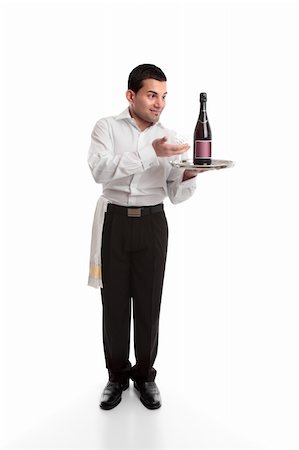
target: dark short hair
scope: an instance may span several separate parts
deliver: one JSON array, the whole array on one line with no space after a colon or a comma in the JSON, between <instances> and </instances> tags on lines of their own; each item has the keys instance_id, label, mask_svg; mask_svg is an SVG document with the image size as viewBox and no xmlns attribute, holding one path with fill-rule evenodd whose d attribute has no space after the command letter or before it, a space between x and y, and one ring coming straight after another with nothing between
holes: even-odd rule
<instances>
[{"instance_id":1,"label":"dark short hair","mask_svg":"<svg viewBox=\"0 0 299 450\"><path fill-rule=\"evenodd\" d=\"M163 71L158 67L152 64L141 64L133 69L130 74L128 80L128 89L134 91L136 94L143 85L143 81L147 79L154 79L160 81L167 81L166 77Z\"/></svg>"}]
</instances>

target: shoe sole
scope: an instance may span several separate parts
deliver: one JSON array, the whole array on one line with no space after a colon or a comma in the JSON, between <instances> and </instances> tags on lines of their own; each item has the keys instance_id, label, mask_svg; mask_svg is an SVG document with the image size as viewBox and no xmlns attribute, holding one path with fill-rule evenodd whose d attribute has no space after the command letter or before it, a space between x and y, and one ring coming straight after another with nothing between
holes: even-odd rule
<instances>
[{"instance_id":1,"label":"shoe sole","mask_svg":"<svg viewBox=\"0 0 299 450\"><path fill-rule=\"evenodd\" d=\"M106 410L110 410L116 407L121 402L122 398L121 396L120 396L115 403L111 404L108 405L104 403L99 405L101 409ZM129 382L124 386L123 391L127 390L129 387Z\"/></svg>"},{"instance_id":2,"label":"shoe sole","mask_svg":"<svg viewBox=\"0 0 299 450\"><path fill-rule=\"evenodd\" d=\"M140 400L143 405L148 409L153 410L160 408L162 406L161 403L157 404L158 405L153 405L149 404L146 402L145 401L142 397L140 391L135 383L134 384L134 388L138 391Z\"/></svg>"}]
</instances>

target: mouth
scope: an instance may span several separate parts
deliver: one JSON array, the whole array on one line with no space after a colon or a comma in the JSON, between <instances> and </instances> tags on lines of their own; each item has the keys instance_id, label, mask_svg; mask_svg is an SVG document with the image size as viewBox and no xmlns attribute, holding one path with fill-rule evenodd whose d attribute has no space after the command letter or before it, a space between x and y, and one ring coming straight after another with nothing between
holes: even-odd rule
<instances>
[{"instance_id":1,"label":"mouth","mask_svg":"<svg viewBox=\"0 0 299 450\"><path fill-rule=\"evenodd\" d=\"M153 114L158 116L161 112L159 111L153 110L149 110L152 112L150 113L154 113Z\"/></svg>"}]
</instances>

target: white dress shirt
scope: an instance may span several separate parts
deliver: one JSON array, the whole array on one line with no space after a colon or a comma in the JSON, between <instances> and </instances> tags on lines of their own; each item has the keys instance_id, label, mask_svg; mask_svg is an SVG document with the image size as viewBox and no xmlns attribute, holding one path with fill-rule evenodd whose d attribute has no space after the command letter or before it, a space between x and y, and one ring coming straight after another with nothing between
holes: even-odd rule
<instances>
[{"instance_id":1,"label":"white dress shirt","mask_svg":"<svg viewBox=\"0 0 299 450\"><path fill-rule=\"evenodd\" d=\"M168 196L171 202L176 204L188 199L194 192L196 188L196 182L194 178L182 182L184 170L171 166L170 161L178 157L157 157L152 144L153 140L167 135L168 143L176 143L176 133L166 128L159 122L141 131L127 109L119 115L102 119L97 122L93 130L91 143L88 158L88 162L95 181L103 185L103 196L112 203L124 206L147 206L159 204Z\"/></svg>"},{"instance_id":2,"label":"white dress shirt","mask_svg":"<svg viewBox=\"0 0 299 450\"><path fill-rule=\"evenodd\" d=\"M149 206L161 203L168 196L171 202L176 204L188 199L194 192L196 188L195 178L182 182L184 170L172 166L170 162L175 157L157 157L152 144L153 140L167 135L168 143L176 143L176 133L166 128L159 122L141 131L127 109L120 114L121 115L100 119L96 124L93 130L91 143L88 156L88 163L95 181L103 185L103 194L98 201L94 216L92 231L88 285L96 288L102 287L101 262L102 229L108 202L124 206Z\"/></svg>"}]
</instances>

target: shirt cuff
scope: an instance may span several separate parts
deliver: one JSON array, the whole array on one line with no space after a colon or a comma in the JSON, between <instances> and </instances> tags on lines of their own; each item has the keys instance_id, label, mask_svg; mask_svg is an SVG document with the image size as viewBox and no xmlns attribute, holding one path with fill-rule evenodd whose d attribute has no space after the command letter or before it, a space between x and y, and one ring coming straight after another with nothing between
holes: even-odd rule
<instances>
[{"instance_id":1,"label":"shirt cuff","mask_svg":"<svg viewBox=\"0 0 299 450\"><path fill-rule=\"evenodd\" d=\"M158 166L159 164L158 158L152 146L153 145L148 145L144 147L143 147L138 150L138 153L142 163L144 170L146 170L152 167Z\"/></svg>"}]
</instances>

